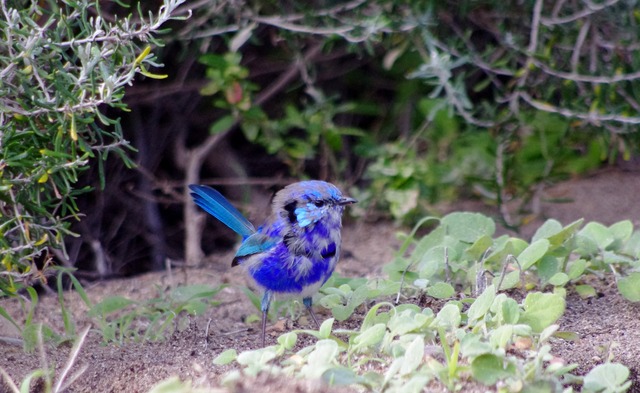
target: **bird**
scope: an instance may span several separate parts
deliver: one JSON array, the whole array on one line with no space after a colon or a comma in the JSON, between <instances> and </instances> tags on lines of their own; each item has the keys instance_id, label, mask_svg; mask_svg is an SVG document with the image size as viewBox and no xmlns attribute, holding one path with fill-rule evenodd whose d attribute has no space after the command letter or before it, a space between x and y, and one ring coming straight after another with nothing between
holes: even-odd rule
<instances>
[{"instance_id":1,"label":"bird","mask_svg":"<svg viewBox=\"0 0 640 393\"><path fill-rule=\"evenodd\" d=\"M318 329L320 325L312 308L312 297L332 274L340 257L342 217L345 206L356 203L356 199L343 195L339 188L328 182L317 180L308 180L290 184L276 193L272 200L271 213L264 223L256 229L220 192L208 186L193 184L189 186L191 196L196 205L213 216L242 237L242 241L232 261L231 266L241 266L248 274L262 291L261 309L262 313L262 347L265 346L266 326L269 307L274 298L282 299L300 297Z\"/></svg>"}]
</instances>

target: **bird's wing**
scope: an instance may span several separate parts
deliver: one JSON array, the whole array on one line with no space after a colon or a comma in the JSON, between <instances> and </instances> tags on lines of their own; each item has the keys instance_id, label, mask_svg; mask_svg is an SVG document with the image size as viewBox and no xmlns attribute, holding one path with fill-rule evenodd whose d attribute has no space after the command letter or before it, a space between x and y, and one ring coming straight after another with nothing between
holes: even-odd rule
<instances>
[{"instance_id":1,"label":"bird's wing","mask_svg":"<svg viewBox=\"0 0 640 393\"><path fill-rule=\"evenodd\" d=\"M267 251L276 246L280 239L268 236L269 235L257 232L245 239L236 253L232 263L232 267L240 263L240 259L255 254L261 253Z\"/></svg>"},{"instance_id":2,"label":"bird's wing","mask_svg":"<svg viewBox=\"0 0 640 393\"><path fill-rule=\"evenodd\" d=\"M191 191L191 195L195 203L208 213L215 217L234 231L239 234L245 239L253 235L256 231L253 225L228 201L217 191L211 187L198 185L188 185Z\"/></svg>"}]
</instances>

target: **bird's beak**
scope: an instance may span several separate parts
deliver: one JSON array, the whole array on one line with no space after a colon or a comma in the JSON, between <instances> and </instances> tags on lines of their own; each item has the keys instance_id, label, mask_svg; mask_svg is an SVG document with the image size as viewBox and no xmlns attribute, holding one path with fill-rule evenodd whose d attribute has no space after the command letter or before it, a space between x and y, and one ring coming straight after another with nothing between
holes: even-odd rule
<instances>
[{"instance_id":1,"label":"bird's beak","mask_svg":"<svg viewBox=\"0 0 640 393\"><path fill-rule=\"evenodd\" d=\"M358 202L356 199L348 197L342 197L338 202L338 204L343 206L346 205L353 204Z\"/></svg>"}]
</instances>

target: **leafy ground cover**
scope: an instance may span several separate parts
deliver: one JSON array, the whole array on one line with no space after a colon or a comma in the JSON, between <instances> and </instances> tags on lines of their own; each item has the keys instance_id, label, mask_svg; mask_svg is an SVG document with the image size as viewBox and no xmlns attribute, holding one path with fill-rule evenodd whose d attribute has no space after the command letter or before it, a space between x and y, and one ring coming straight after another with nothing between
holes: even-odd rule
<instances>
[{"instance_id":1,"label":"leafy ground cover","mask_svg":"<svg viewBox=\"0 0 640 393\"><path fill-rule=\"evenodd\" d=\"M84 286L89 303L76 292L63 293L66 307L78 330L64 342L65 323L55 296L43 296L31 314L27 311L17 322L21 326L29 317L45 324L62 337L63 344L35 344L32 354L25 354L20 346L6 345L7 373L18 384L35 370L56 370L40 382L40 387L70 385L72 391L146 391L175 374L179 379L166 382L167 391L189 391L186 386L222 386L237 391L266 387L270 390L324 391L330 388L317 382L320 378L350 392L363 387L378 391L414 389L480 391L492 390L517 391L535 387L551 392L574 382L593 391L622 391L637 378L640 329L637 319L638 306L621 296L634 296L620 285L637 262L632 222L615 224L621 217L602 217L603 225L575 222L574 217L560 217L564 225L550 221L545 225L533 224L536 233L521 240L495 233L492 221L484 216L469 213L448 215L437 228L395 239L397 229L385 224L348 226L345 231L345 252L339 275L356 279L335 279L319 298L324 323L320 331L308 330L310 325L299 304L283 303L278 309L283 318L271 323L268 348L257 350L257 312L240 287L244 280L228 267L229 255L216 255L209 269L156 273L136 278ZM77 352L72 339L81 336L89 322L93 327ZM20 315L18 301L6 301L1 305L13 315ZM590 196L610 197L609 188L592 186ZM495 276L475 274L483 270L468 261L483 260L485 269L495 272ZM631 205L624 217L639 217ZM503 269L506 253L516 257ZM141 340L146 335L152 339L155 333L164 340ZM629 174L622 179L628 183L638 175ZM72 377L83 368L84 372L74 381ZM556 264L543 259L552 256ZM616 273L601 267L612 266ZM2 336L9 335L5 325Z\"/></svg>"}]
</instances>

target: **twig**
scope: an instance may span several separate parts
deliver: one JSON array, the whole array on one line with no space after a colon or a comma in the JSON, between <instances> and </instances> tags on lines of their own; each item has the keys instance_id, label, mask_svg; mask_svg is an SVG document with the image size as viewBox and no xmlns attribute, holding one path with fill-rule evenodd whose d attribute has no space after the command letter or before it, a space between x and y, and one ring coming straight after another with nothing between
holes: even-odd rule
<instances>
[{"instance_id":1,"label":"twig","mask_svg":"<svg viewBox=\"0 0 640 393\"><path fill-rule=\"evenodd\" d=\"M509 227L513 227L513 224L508 207L506 204L506 191L504 179L505 174L504 163L504 150L506 142L501 140L497 145L496 150L496 184L498 189L497 196L497 201L500 213L504 221Z\"/></svg>"},{"instance_id":2,"label":"twig","mask_svg":"<svg viewBox=\"0 0 640 393\"><path fill-rule=\"evenodd\" d=\"M22 339L11 337L4 336L0 336L0 342L3 342L4 344L13 345L21 347L23 346L24 342Z\"/></svg>"},{"instance_id":3,"label":"twig","mask_svg":"<svg viewBox=\"0 0 640 393\"><path fill-rule=\"evenodd\" d=\"M580 57L580 52L591 26L591 20L587 20L580 29L574 48L570 61L572 73L576 73L578 68L578 64Z\"/></svg>"},{"instance_id":4,"label":"twig","mask_svg":"<svg viewBox=\"0 0 640 393\"><path fill-rule=\"evenodd\" d=\"M52 392L63 392L87 369L86 365L73 375L68 382L64 386L63 384L67 375L73 366L89 332L92 325L87 325L83 330L75 341L66 364Z\"/></svg>"},{"instance_id":5,"label":"twig","mask_svg":"<svg viewBox=\"0 0 640 393\"><path fill-rule=\"evenodd\" d=\"M232 331L223 333L219 333L219 335L233 335L238 333L245 332L251 330L248 328L242 328Z\"/></svg>"},{"instance_id":6,"label":"twig","mask_svg":"<svg viewBox=\"0 0 640 393\"><path fill-rule=\"evenodd\" d=\"M208 338L209 334L209 330L212 320L212 318L209 318L206 326L205 333L205 338L204 342L205 342L204 347L205 351L208 346L209 341Z\"/></svg>"},{"instance_id":7,"label":"twig","mask_svg":"<svg viewBox=\"0 0 640 393\"><path fill-rule=\"evenodd\" d=\"M560 24L564 24L576 21L598 12L619 2L619 0L610 0L601 4L597 4L589 1L584 2L587 3L587 8L565 17L541 18L541 23L546 26L552 26Z\"/></svg>"},{"instance_id":8,"label":"twig","mask_svg":"<svg viewBox=\"0 0 640 393\"><path fill-rule=\"evenodd\" d=\"M4 369L5 368L0 367L0 375L2 375L6 385L10 388L13 393L19 393L21 392L8 374Z\"/></svg>"},{"instance_id":9,"label":"twig","mask_svg":"<svg viewBox=\"0 0 640 393\"><path fill-rule=\"evenodd\" d=\"M536 59L532 59L533 64L544 72L552 76L576 82L583 82L599 84L610 84L627 81L634 81L640 78L640 70L632 73L609 76L595 76L579 74L572 72L571 73L552 69L544 63Z\"/></svg>"},{"instance_id":10,"label":"twig","mask_svg":"<svg viewBox=\"0 0 640 393\"><path fill-rule=\"evenodd\" d=\"M618 114L601 114L594 112L590 112L586 113L582 112L578 112L533 99L530 95L524 92L520 92L515 95L521 98L530 105L535 108L543 111L562 115L566 117L582 119L597 125L602 122L609 122L609 121L627 124L640 124L640 117L625 116Z\"/></svg>"},{"instance_id":11,"label":"twig","mask_svg":"<svg viewBox=\"0 0 640 393\"><path fill-rule=\"evenodd\" d=\"M415 261L415 260L411 262L403 272L402 274L398 292L397 295L395 303L398 304L399 302L402 290L402 288L404 284L405 277L408 270L414 265Z\"/></svg>"}]
</instances>

